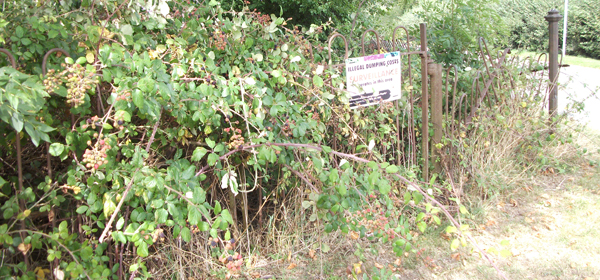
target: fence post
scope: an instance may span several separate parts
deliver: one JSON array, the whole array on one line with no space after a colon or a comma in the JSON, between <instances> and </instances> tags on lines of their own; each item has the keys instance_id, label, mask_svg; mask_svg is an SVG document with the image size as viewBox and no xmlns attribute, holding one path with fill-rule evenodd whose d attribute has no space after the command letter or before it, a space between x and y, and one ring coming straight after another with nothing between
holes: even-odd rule
<instances>
[{"instance_id":1,"label":"fence post","mask_svg":"<svg viewBox=\"0 0 600 280\"><path fill-rule=\"evenodd\" d=\"M432 148L432 152L431 159L434 164L434 173L440 174L442 170L441 165L440 150L436 146L439 142L440 144L442 137L443 102L442 85L442 64L428 63L428 72L430 76L431 86L431 115L434 132L433 138L431 142Z\"/></svg>"},{"instance_id":2,"label":"fence post","mask_svg":"<svg viewBox=\"0 0 600 280\"><path fill-rule=\"evenodd\" d=\"M557 87L557 80L559 72L558 69L558 21L563 18L556 9L551 9L545 17L549 24L549 76L550 80L549 103L549 110L550 120L552 123L552 119L557 109L557 96L558 92Z\"/></svg>"},{"instance_id":3,"label":"fence post","mask_svg":"<svg viewBox=\"0 0 600 280\"><path fill-rule=\"evenodd\" d=\"M429 98L428 95L428 72L427 67L429 58L427 52L426 23L420 23L420 40L421 54L422 94L421 98L422 118L421 122L422 124L421 137L422 135L422 148L423 168L422 166L423 180L428 182L429 178L428 174L429 168L429 147L428 143L429 139L428 103Z\"/></svg>"}]
</instances>

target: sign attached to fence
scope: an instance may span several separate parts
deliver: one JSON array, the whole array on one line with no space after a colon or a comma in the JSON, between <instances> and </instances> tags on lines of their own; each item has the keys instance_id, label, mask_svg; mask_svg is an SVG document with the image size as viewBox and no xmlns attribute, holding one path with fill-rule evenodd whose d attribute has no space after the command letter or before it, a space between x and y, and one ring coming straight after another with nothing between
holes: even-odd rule
<instances>
[{"instance_id":1,"label":"sign attached to fence","mask_svg":"<svg viewBox=\"0 0 600 280\"><path fill-rule=\"evenodd\" d=\"M347 84L350 97L349 103L351 108L355 108L372 105L397 100L401 98L401 69L400 52L392 52L390 53L380 54L362 57L345 59Z\"/></svg>"}]
</instances>

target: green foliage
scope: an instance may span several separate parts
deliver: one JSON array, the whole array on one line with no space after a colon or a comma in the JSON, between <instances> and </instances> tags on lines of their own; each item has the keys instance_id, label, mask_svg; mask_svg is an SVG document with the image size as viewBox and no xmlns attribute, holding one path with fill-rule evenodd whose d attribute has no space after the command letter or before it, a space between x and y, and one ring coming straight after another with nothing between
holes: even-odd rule
<instances>
[{"instance_id":1,"label":"green foliage","mask_svg":"<svg viewBox=\"0 0 600 280\"><path fill-rule=\"evenodd\" d=\"M535 51L544 52L548 52L548 23L543 17L553 8L558 9L560 14L564 16L564 5L558 5L553 1L543 0L523 1L503 0L503 8L500 12L510 30L510 40L513 47L527 49ZM567 53L574 55L581 55L594 58L600 58L600 43L599 39L600 30L598 26L600 22L600 9L595 1L586 0L569 1L568 29L567 40ZM559 21L559 47L562 48L563 20Z\"/></svg>"},{"instance_id":2,"label":"green foliage","mask_svg":"<svg viewBox=\"0 0 600 280\"><path fill-rule=\"evenodd\" d=\"M463 0L454 0L450 1L422 1L421 8L414 11L428 26L428 46L435 61L447 65L451 64L462 68L477 65L479 47L478 41L481 36L491 45L500 46L506 45L505 36L507 31L498 13L497 1ZM418 34L418 26L413 26L413 34Z\"/></svg>"},{"instance_id":3,"label":"green foliage","mask_svg":"<svg viewBox=\"0 0 600 280\"><path fill-rule=\"evenodd\" d=\"M398 174L416 175L396 160L409 148L398 145L405 140L388 135L411 124L396 127L395 119L406 120L406 111L397 109L391 104L352 111L348 109L348 97L342 90L344 79L338 70L324 67L324 46L318 39L326 24L302 31L281 17L258 14L244 7L238 12L224 10L218 2L212 0L206 5L190 5L178 2L159 2L141 7L125 1L108 2L101 6L85 1L42 2L37 6L32 2L7 3L8 22L3 33L6 48L18 57L18 69L1 68L0 121L2 158L16 159L13 142L18 141L24 146L48 142L49 163L32 148L22 150L28 159L23 168L27 184L21 191L18 174L2 168L2 216L0 239L11 254L11 262L0 270L0 275L33 275L20 256L42 256L34 260L46 268L56 260L60 272L75 278L117 278L118 260L108 250L115 244L130 244L134 254L126 256L124 273L146 278L150 276L145 264L155 252L162 233L189 243L198 235L210 244L210 254L232 273L239 270L241 261L230 262L227 257L241 258L233 242L237 208L225 205L230 192L237 196L256 189L270 197L284 193L311 177L319 190L308 195L309 221L323 222L325 231L359 232L362 237L390 242L398 255L411 251L411 229L424 231L430 223L439 224L435 208L429 207L423 212L419 207L425 203L420 192L403 190ZM384 163L341 163L339 156L350 158L359 152ZM47 51L58 47L64 49L72 58L61 52L52 53L48 59L48 73L43 77L41 63ZM47 223L58 226L51 229L38 228L30 213L49 217ZM364 210L372 204L379 210L348 221L347 215ZM372 139L377 148L367 148L366 139ZM12 133L24 129L28 135ZM317 51L312 56L309 42ZM379 122L364 121L368 117Z\"/></svg>"}]
</instances>

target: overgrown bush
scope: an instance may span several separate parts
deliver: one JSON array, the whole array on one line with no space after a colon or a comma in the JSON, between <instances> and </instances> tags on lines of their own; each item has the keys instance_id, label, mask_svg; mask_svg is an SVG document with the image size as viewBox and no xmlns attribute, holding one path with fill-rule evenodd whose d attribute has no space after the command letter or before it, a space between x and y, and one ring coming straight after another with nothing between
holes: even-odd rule
<instances>
[{"instance_id":1,"label":"overgrown bush","mask_svg":"<svg viewBox=\"0 0 600 280\"><path fill-rule=\"evenodd\" d=\"M0 231L3 259L0 275L28 278L51 273L58 278L103 278L148 277L176 264L178 276L203 278L238 275L251 267L249 231L260 233L266 228L277 227L278 206L293 192L302 200L290 206L305 225L329 232L336 231L390 243L396 255L410 251L413 230L424 230L430 224L440 224L437 208L427 202L417 188L406 189L407 182L399 173L413 180L419 178L406 154L411 152L403 137L408 128L406 112L390 104L350 112L340 70L328 67L323 46L316 38L328 25L317 26L303 31L279 17L252 12L246 7L239 11L225 10L216 0L202 6L181 2L162 2L128 5L129 1L95 3L86 1L38 2L23 1L5 4L8 23L2 33L4 47L17 57L17 70L4 63L0 73L0 137L2 208ZM183 252L193 252L200 260L181 267ZM50 70L43 76L42 62ZM46 51L54 50L45 60Z\"/></svg>"}]
</instances>

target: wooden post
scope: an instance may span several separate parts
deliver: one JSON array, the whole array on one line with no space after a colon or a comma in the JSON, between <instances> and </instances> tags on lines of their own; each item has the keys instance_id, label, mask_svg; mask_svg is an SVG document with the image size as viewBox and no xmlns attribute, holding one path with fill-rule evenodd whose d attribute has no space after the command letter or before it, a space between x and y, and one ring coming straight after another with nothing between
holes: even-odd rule
<instances>
[{"instance_id":1,"label":"wooden post","mask_svg":"<svg viewBox=\"0 0 600 280\"><path fill-rule=\"evenodd\" d=\"M428 61L427 48L426 27L426 23L420 23L420 40L422 55L421 53L421 57L422 91L421 101L422 115L422 127L421 131L422 143L422 149L423 166L422 168L423 178L424 182L429 180L428 172L429 166L429 146L428 123L429 125L428 116L428 99L429 101L428 92Z\"/></svg>"},{"instance_id":2,"label":"wooden post","mask_svg":"<svg viewBox=\"0 0 600 280\"><path fill-rule=\"evenodd\" d=\"M434 131L434 135L432 141L432 152L431 159L434 164L434 173L440 174L442 170L441 165L440 150L436 146L436 144L440 143L442 138L443 103L442 84L442 65L440 64L428 63L428 72L430 76L431 86L431 114Z\"/></svg>"},{"instance_id":3,"label":"wooden post","mask_svg":"<svg viewBox=\"0 0 600 280\"><path fill-rule=\"evenodd\" d=\"M552 124L552 119L556 113L557 107L557 96L558 92L557 87L557 81L559 72L558 69L558 21L563 18L556 9L551 9L545 17L549 24L549 76L550 80L549 105L549 109L550 121Z\"/></svg>"}]
</instances>

